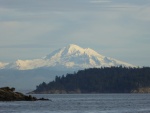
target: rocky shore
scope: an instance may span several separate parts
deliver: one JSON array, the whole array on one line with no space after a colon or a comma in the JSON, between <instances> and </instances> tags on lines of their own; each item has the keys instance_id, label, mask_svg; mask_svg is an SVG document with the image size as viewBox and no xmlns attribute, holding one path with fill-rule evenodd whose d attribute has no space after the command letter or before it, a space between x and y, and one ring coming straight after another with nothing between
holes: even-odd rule
<instances>
[{"instance_id":1,"label":"rocky shore","mask_svg":"<svg viewBox=\"0 0 150 113\"><path fill-rule=\"evenodd\" d=\"M144 88L139 88L135 90L132 91L132 93L150 93L150 87L142 87Z\"/></svg>"},{"instance_id":2,"label":"rocky shore","mask_svg":"<svg viewBox=\"0 0 150 113\"><path fill-rule=\"evenodd\" d=\"M41 98L37 99L37 98L30 95L28 95L28 96L23 94L19 92L15 92L15 88L6 87L2 87L1 89L0 87L0 101L30 101L45 100L50 100L48 99Z\"/></svg>"}]
</instances>

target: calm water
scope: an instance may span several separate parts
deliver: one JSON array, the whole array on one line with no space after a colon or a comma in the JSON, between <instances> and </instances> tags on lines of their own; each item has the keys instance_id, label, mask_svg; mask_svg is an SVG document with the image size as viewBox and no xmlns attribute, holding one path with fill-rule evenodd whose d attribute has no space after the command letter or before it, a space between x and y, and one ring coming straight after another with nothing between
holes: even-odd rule
<instances>
[{"instance_id":1,"label":"calm water","mask_svg":"<svg viewBox=\"0 0 150 113\"><path fill-rule=\"evenodd\" d=\"M150 94L69 94L55 95L57 94L52 95L46 94L48 95L33 95L39 98L42 97L51 99L53 101L43 101L27 102L23 101L19 102L0 102L0 113L150 113Z\"/></svg>"}]
</instances>

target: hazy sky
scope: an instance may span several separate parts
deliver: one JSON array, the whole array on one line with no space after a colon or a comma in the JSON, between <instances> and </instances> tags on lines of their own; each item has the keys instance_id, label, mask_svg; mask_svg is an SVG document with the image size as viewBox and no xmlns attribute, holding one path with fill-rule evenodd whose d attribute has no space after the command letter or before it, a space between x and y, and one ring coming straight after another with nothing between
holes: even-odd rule
<instances>
[{"instance_id":1,"label":"hazy sky","mask_svg":"<svg viewBox=\"0 0 150 113\"><path fill-rule=\"evenodd\" d=\"M150 66L150 0L0 0L0 62L9 62L14 61L18 59L27 59L40 58L52 52L53 50L61 48L70 44L76 44L82 47L86 48L88 47L93 49L103 55L124 61L135 65L142 66Z\"/></svg>"}]
</instances>

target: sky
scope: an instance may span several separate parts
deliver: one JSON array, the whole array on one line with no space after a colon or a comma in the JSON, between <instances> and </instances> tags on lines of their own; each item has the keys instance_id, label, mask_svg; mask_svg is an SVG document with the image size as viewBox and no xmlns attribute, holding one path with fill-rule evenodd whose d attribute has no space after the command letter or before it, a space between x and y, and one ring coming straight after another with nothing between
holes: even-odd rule
<instances>
[{"instance_id":1,"label":"sky","mask_svg":"<svg viewBox=\"0 0 150 113\"><path fill-rule=\"evenodd\" d=\"M80 46L84 48L90 48L105 56L110 57L138 66L150 66L150 12L150 0L0 0L0 62L12 62L19 59L23 60L30 59L41 58L45 56L55 50L66 46L70 44L75 44Z\"/></svg>"}]
</instances>

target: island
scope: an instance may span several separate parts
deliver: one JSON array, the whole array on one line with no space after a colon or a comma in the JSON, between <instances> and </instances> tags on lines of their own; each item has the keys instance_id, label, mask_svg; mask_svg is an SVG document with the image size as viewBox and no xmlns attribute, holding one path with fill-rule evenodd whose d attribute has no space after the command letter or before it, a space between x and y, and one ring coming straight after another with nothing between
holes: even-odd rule
<instances>
[{"instance_id":1,"label":"island","mask_svg":"<svg viewBox=\"0 0 150 113\"><path fill-rule=\"evenodd\" d=\"M15 88L6 87L2 87L1 89L0 87L0 101L30 101L45 100L50 100L48 99L41 98L37 99L36 97L29 95L28 96L23 94L19 92L15 92Z\"/></svg>"},{"instance_id":2,"label":"island","mask_svg":"<svg viewBox=\"0 0 150 113\"><path fill-rule=\"evenodd\" d=\"M121 66L117 67L111 67L93 68L82 70L77 71L79 72L75 72L72 74L68 74L61 76L56 76L55 80L51 81L48 83L42 82L44 83L39 84L34 91L30 92L31 93L40 94L44 93L45 94L68 94L75 93L73 94L86 93L150 93L150 67L141 67L143 68L137 67L132 68L130 67L124 67Z\"/></svg>"}]
</instances>

